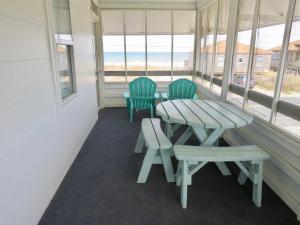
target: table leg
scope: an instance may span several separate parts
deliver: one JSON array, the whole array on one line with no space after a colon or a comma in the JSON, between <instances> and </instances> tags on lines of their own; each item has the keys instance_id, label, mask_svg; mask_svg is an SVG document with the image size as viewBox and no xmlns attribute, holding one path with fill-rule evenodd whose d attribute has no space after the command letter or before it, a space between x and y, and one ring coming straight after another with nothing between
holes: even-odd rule
<instances>
[{"instance_id":1,"label":"table leg","mask_svg":"<svg viewBox=\"0 0 300 225\"><path fill-rule=\"evenodd\" d=\"M165 130L166 134L169 139L173 136L172 127L171 123L167 122L166 121L165 127L166 125Z\"/></svg>"},{"instance_id":2,"label":"table leg","mask_svg":"<svg viewBox=\"0 0 300 225\"><path fill-rule=\"evenodd\" d=\"M220 136L224 133L225 129L223 128L216 129L214 130L208 135L205 129L204 128L194 127L193 126L193 130L196 136L201 143L201 146L211 146L218 140ZM216 164L218 168L224 176L227 175L231 175L231 173L228 168L224 162L216 162Z\"/></svg>"},{"instance_id":3,"label":"table leg","mask_svg":"<svg viewBox=\"0 0 300 225\"><path fill-rule=\"evenodd\" d=\"M176 142L175 145L182 145L192 136L193 132L192 128L190 127L188 127Z\"/></svg>"}]
</instances>

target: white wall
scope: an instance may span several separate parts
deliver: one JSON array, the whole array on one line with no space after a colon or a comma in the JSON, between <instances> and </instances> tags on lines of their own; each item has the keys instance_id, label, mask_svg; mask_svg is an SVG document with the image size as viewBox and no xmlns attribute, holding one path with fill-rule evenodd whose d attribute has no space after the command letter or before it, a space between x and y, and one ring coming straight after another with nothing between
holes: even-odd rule
<instances>
[{"instance_id":1,"label":"white wall","mask_svg":"<svg viewBox=\"0 0 300 225\"><path fill-rule=\"evenodd\" d=\"M95 81L93 63L90 11L90 1L84 0L70 0L71 13L74 38L74 49L76 69L78 95L60 110L57 110L53 80L45 5L43 0L0 0L0 7L0 140L0 225L32 225L37 224L91 129L97 120L96 97Z\"/></svg>"}]
</instances>

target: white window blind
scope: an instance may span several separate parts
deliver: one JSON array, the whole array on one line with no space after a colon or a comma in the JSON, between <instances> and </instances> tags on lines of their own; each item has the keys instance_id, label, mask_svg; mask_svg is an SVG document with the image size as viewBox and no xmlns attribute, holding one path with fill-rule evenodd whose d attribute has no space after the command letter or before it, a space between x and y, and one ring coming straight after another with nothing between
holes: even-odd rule
<instances>
[{"instance_id":1,"label":"white window blind","mask_svg":"<svg viewBox=\"0 0 300 225\"><path fill-rule=\"evenodd\" d=\"M174 23L173 27L174 31L174 34L194 34L195 32L195 11L189 10L174 10L173 13L173 19Z\"/></svg>"},{"instance_id":2,"label":"white window blind","mask_svg":"<svg viewBox=\"0 0 300 225\"><path fill-rule=\"evenodd\" d=\"M151 10L147 11L147 30L148 34L171 34L171 29L172 25L171 18L171 11L169 10Z\"/></svg>"},{"instance_id":3,"label":"white window blind","mask_svg":"<svg viewBox=\"0 0 300 225\"><path fill-rule=\"evenodd\" d=\"M135 35L136 34L144 34L145 32L145 11L139 10L126 10L125 13L125 18L126 34L131 34Z\"/></svg>"},{"instance_id":4,"label":"white window blind","mask_svg":"<svg viewBox=\"0 0 300 225\"><path fill-rule=\"evenodd\" d=\"M224 1L220 1L219 6L219 11L218 30L218 35L222 34L226 34L227 32L228 19L229 15L229 10L230 0L222 0Z\"/></svg>"},{"instance_id":5,"label":"white window blind","mask_svg":"<svg viewBox=\"0 0 300 225\"><path fill-rule=\"evenodd\" d=\"M103 34L108 35L116 35L123 34L124 32L124 18L123 11L121 10L104 10L101 12L102 26L102 30Z\"/></svg>"}]
</instances>

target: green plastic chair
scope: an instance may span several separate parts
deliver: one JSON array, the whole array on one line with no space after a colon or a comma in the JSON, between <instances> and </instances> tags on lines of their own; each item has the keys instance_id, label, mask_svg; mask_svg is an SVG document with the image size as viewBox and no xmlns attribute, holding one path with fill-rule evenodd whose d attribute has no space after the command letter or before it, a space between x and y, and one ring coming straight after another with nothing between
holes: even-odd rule
<instances>
[{"instance_id":1,"label":"green plastic chair","mask_svg":"<svg viewBox=\"0 0 300 225\"><path fill-rule=\"evenodd\" d=\"M136 79L129 83L129 97L126 92L123 94L126 99L127 108L129 113L130 121L132 124L133 120L133 114L134 110L145 110L149 109L151 113L151 117L153 117L155 113L155 101L157 96L155 96L156 94L156 83L150 79L146 77L141 77Z\"/></svg>"},{"instance_id":2,"label":"green plastic chair","mask_svg":"<svg viewBox=\"0 0 300 225\"><path fill-rule=\"evenodd\" d=\"M184 99L197 99L199 98L196 93L197 86L191 81L187 79L182 78L172 82L168 87L168 93L162 93L161 96L163 100L167 100Z\"/></svg>"}]
</instances>

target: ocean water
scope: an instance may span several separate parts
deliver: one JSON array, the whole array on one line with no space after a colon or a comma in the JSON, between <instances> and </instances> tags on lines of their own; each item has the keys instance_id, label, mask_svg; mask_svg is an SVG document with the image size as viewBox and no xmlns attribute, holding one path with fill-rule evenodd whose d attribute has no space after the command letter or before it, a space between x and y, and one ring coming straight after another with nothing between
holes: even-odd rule
<instances>
[{"instance_id":1,"label":"ocean water","mask_svg":"<svg viewBox=\"0 0 300 225\"><path fill-rule=\"evenodd\" d=\"M170 64L171 60L171 53L163 52L148 52L148 63L149 65L154 64L166 65ZM122 52L104 52L104 57L105 63L112 64L117 64L124 63L124 53ZM174 52L174 59L173 57L174 64L182 64L186 61L192 60L193 56L192 53L184 52ZM141 52L127 52L127 61L130 62L136 62L137 64L146 62L145 61L145 53Z\"/></svg>"}]
</instances>

